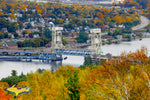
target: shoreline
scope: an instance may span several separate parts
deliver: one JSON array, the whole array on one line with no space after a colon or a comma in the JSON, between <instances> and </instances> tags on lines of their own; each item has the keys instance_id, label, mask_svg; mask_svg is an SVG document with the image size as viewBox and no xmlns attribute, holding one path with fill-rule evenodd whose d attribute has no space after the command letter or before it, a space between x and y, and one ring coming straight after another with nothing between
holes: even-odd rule
<instances>
[{"instance_id":1,"label":"shoreline","mask_svg":"<svg viewBox=\"0 0 150 100\"><path fill-rule=\"evenodd\" d=\"M143 36L142 38L135 38L135 39L131 39L131 40L117 40L117 39L114 39L110 41L113 41L113 42L110 43L108 43L108 41L105 41L105 43L102 43L102 46L107 44L107 45L111 45L111 44L120 44L124 42L132 42L132 41L139 40L142 41L142 39L144 39L144 38L150 38L150 35L149 36ZM114 42L113 40L119 41L119 42ZM107 42L107 43L106 42Z\"/></svg>"}]
</instances>

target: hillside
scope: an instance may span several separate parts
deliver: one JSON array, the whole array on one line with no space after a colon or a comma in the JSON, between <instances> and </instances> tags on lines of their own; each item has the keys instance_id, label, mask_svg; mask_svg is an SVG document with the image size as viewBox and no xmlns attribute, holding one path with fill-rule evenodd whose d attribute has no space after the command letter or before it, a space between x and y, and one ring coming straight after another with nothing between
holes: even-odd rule
<instances>
[{"instance_id":1,"label":"hillside","mask_svg":"<svg viewBox=\"0 0 150 100\"><path fill-rule=\"evenodd\" d=\"M10 86L5 82L10 82L8 83L15 81L15 80L10 81L11 78L7 78L7 80L2 79L0 83L0 98L8 98L11 100L17 99L18 100L92 100L103 100L107 99L118 100L137 100L141 99L148 100L150 99L150 94L149 96L150 90L150 59L146 56L147 52L146 48L142 47L141 50L137 50L136 52L127 54L123 53L120 57L103 63L103 65L85 66L87 67L77 68L68 65L64 67L64 66L59 67L59 69L55 72L54 73L48 70L39 73L38 71L35 73L31 73L26 76L27 77L27 81L22 81L18 83L17 87L23 87L27 86L30 87L31 91L30 93L25 93L15 98L14 99L15 94L7 94L6 90L4 93L4 88Z\"/></svg>"}]
</instances>

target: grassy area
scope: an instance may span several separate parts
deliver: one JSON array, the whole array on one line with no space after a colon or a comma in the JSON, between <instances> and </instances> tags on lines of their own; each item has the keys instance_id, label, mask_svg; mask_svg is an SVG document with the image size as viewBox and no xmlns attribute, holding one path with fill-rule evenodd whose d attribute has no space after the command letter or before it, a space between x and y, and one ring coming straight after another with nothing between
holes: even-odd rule
<instances>
[{"instance_id":1,"label":"grassy area","mask_svg":"<svg viewBox=\"0 0 150 100\"><path fill-rule=\"evenodd\" d=\"M0 43L0 46L3 46L3 43Z\"/></svg>"}]
</instances>

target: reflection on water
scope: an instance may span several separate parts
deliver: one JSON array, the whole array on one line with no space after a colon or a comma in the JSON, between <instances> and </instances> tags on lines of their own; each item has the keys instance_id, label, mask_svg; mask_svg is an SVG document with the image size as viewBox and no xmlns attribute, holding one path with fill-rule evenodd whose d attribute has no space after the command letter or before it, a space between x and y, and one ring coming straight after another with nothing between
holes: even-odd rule
<instances>
[{"instance_id":1,"label":"reflection on water","mask_svg":"<svg viewBox=\"0 0 150 100\"><path fill-rule=\"evenodd\" d=\"M22 71L25 74L32 72L31 71L35 72L36 70L40 68L41 69L49 69L49 70L53 69L54 71L58 69L59 66L64 65L62 66L71 65L75 67L78 67L83 64L84 60L84 57L78 56L66 56L68 57L67 60L65 60L61 62L60 61L58 62L54 62L50 64L39 63L38 61L36 62L16 62L8 61L10 62L6 61L0 61L0 79L4 77L10 76L12 70L16 70L19 76L20 75ZM102 49L104 53L102 54L112 53L110 54L115 55L117 56L121 54L121 52L125 51L127 52L132 51L132 52L136 51L136 50L141 48L141 46L144 46L148 48L149 56L150 54L150 38L146 38L141 41L137 40L130 42L124 42L120 44L116 44L106 45L102 46ZM64 54L63 57L66 57Z\"/></svg>"},{"instance_id":2,"label":"reflection on water","mask_svg":"<svg viewBox=\"0 0 150 100\"><path fill-rule=\"evenodd\" d=\"M0 79L3 77L9 76L11 75L11 71L14 70L16 70L18 74L16 75L20 75L23 71L23 74L26 74L32 72L30 71L34 72L38 69L40 68L41 69L50 69L50 71L52 67L54 69L52 70L57 70L58 66L62 65L62 63L60 62L54 62L50 64L46 64L38 62L24 62L10 61L0 61Z\"/></svg>"}]
</instances>

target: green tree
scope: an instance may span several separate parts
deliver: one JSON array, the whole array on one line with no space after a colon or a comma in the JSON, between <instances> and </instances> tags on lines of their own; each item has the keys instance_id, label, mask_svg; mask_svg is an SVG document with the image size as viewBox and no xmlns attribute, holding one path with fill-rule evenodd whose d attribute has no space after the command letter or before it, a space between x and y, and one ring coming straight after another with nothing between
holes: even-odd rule
<instances>
[{"instance_id":1,"label":"green tree","mask_svg":"<svg viewBox=\"0 0 150 100\"><path fill-rule=\"evenodd\" d=\"M143 36L141 32L139 35L140 40L142 40L142 36Z\"/></svg>"},{"instance_id":2,"label":"green tree","mask_svg":"<svg viewBox=\"0 0 150 100\"><path fill-rule=\"evenodd\" d=\"M66 43L68 42L64 39L62 39L63 46L64 45L68 44Z\"/></svg>"},{"instance_id":3,"label":"green tree","mask_svg":"<svg viewBox=\"0 0 150 100\"><path fill-rule=\"evenodd\" d=\"M45 36L47 38L51 39L52 37L52 30L51 32L48 28L44 28L43 36Z\"/></svg>"},{"instance_id":4,"label":"green tree","mask_svg":"<svg viewBox=\"0 0 150 100\"><path fill-rule=\"evenodd\" d=\"M111 33L109 30L108 35L112 36L112 31Z\"/></svg>"},{"instance_id":5,"label":"green tree","mask_svg":"<svg viewBox=\"0 0 150 100\"><path fill-rule=\"evenodd\" d=\"M29 23L28 23L25 28L28 29L32 28L32 25Z\"/></svg>"},{"instance_id":6,"label":"green tree","mask_svg":"<svg viewBox=\"0 0 150 100\"><path fill-rule=\"evenodd\" d=\"M87 41L88 39L88 33L84 32L80 32L78 37L76 39L78 43L83 43Z\"/></svg>"},{"instance_id":7,"label":"green tree","mask_svg":"<svg viewBox=\"0 0 150 100\"><path fill-rule=\"evenodd\" d=\"M14 24L13 22L10 26L9 24L8 31L9 32L16 32L19 28L19 27L15 21Z\"/></svg>"},{"instance_id":8,"label":"green tree","mask_svg":"<svg viewBox=\"0 0 150 100\"><path fill-rule=\"evenodd\" d=\"M69 73L71 74L68 76L67 84L65 84L69 92L68 93L69 97L70 95L71 100L80 100L80 87L78 74L75 70L73 75L72 76L70 71Z\"/></svg>"},{"instance_id":9,"label":"green tree","mask_svg":"<svg viewBox=\"0 0 150 100\"><path fill-rule=\"evenodd\" d=\"M4 33L4 38L8 38L8 33L6 33L8 32Z\"/></svg>"},{"instance_id":10,"label":"green tree","mask_svg":"<svg viewBox=\"0 0 150 100\"><path fill-rule=\"evenodd\" d=\"M26 30L22 32L23 36L25 36L25 34L29 34L28 33Z\"/></svg>"},{"instance_id":11,"label":"green tree","mask_svg":"<svg viewBox=\"0 0 150 100\"><path fill-rule=\"evenodd\" d=\"M92 65L92 61L90 56L86 57L84 57L84 65L87 66Z\"/></svg>"},{"instance_id":12,"label":"green tree","mask_svg":"<svg viewBox=\"0 0 150 100\"><path fill-rule=\"evenodd\" d=\"M3 39L4 38L4 34L2 33L0 33L0 39Z\"/></svg>"},{"instance_id":13,"label":"green tree","mask_svg":"<svg viewBox=\"0 0 150 100\"><path fill-rule=\"evenodd\" d=\"M18 38L19 34L18 36L18 33L14 33L14 37L17 38Z\"/></svg>"},{"instance_id":14,"label":"green tree","mask_svg":"<svg viewBox=\"0 0 150 100\"><path fill-rule=\"evenodd\" d=\"M18 21L19 27L19 29L22 29L23 27L23 23L20 21Z\"/></svg>"},{"instance_id":15,"label":"green tree","mask_svg":"<svg viewBox=\"0 0 150 100\"><path fill-rule=\"evenodd\" d=\"M3 17L4 18L0 18L0 29L3 28L4 28L8 27L10 23L8 22L10 21L8 21Z\"/></svg>"},{"instance_id":16,"label":"green tree","mask_svg":"<svg viewBox=\"0 0 150 100\"><path fill-rule=\"evenodd\" d=\"M128 41L131 41L131 35L129 34L123 34L123 37L128 39Z\"/></svg>"},{"instance_id":17,"label":"green tree","mask_svg":"<svg viewBox=\"0 0 150 100\"><path fill-rule=\"evenodd\" d=\"M12 75L13 76L17 76L17 74L16 70L12 70L11 76Z\"/></svg>"},{"instance_id":18,"label":"green tree","mask_svg":"<svg viewBox=\"0 0 150 100\"><path fill-rule=\"evenodd\" d=\"M31 38L33 38L34 33L30 33L29 36Z\"/></svg>"},{"instance_id":19,"label":"green tree","mask_svg":"<svg viewBox=\"0 0 150 100\"><path fill-rule=\"evenodd\" d=\"M38 74L44 74L42 73L46 70L44 69L40 69L40 67L37 71L40 73Z\"/></svg>"},{"instance_id":20,"label":"green tree","mask_svg":"<svg viewBox=\"0 0 150 100\"><path fill-rule=\"evenodd\" d=\"M10 85L16 84L22 81L26 81L27 80L25 75L22 75L18 76L11 76L4 78L1 79L0 82L6 82Z\"/></svg>"}]
</instances>

